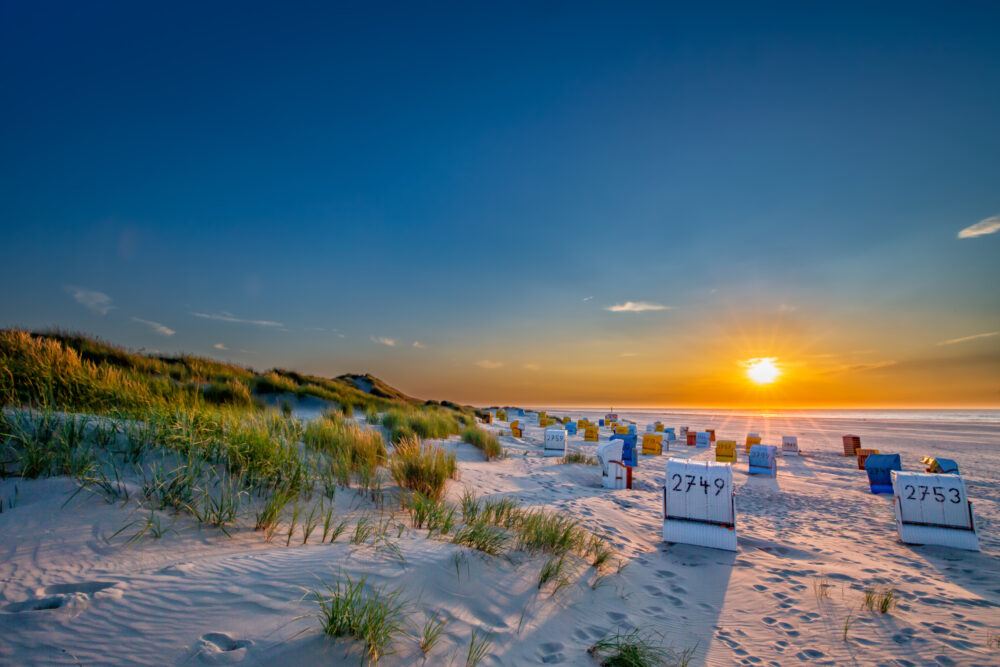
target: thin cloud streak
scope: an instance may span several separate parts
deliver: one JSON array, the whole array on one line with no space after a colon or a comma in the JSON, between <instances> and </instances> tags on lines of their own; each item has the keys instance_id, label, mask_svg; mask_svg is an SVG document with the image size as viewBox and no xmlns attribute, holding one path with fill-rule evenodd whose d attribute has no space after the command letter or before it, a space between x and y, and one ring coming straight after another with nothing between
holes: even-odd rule
<instances>
[{"instance_id":1,"label":"thin cloud streak","mask_svg":"<svg viewBox=\"0 0 1000 667\"><path fill-rule=\"evenodd\" d=\"M165 336L172 336L177 332L160 323L135 317L130 318L136 322L146 325L156 333Z\"/></svg>"},{"instance_id":2,"label":"thin cloud streak","mask_svg":"<svg viewBox=\"0 0 1000 667\"><path fill-rule=\"evenodd\" d=\"M965 228L960 231L957 236L958 239L972 238L995 233L1000 230L1000 215L996 215L985 219L975 224Z\"/></svg>"},{"instance_id":3,"label":"thin cloud streak","mask_svg":"<svg viewBox=\"0 0 1000 667\"><path fill-rule=\"evenodd\" d=\"M624 303L606 307L605 310L613 312L633 312L660 311L669 309L670 307L665 305L647 302L634 302L628 301Z\"/></svg>"},{"instance_id":4,"label":"thin cloud streak","mask_svg":"<svg viewBox=\"0 0 1000 667\"><path fill-rule=\"evenodd\" d=\"M503 362L487 360L481 360L476 362L476 365L482 368L487 369L496 369L501 367L504 365Z\"/></svg>"},{"instance_id":5,"label":"thin cloud streak","mask_svg":"<svg viewBox=\"0 0 1000 667\"><path fill-rule=\"evenodd\" d=\"M105 293L77 286L67 285L64 288L72 297L77 303L103 316L111 310L117 308L112 303L112 298Z\"/></svg>"},{"instance_id":6,"label":"thin cloud streak","mask_svg":"<svg viewBox=\"0 0 1000 667\"><path fill-rule=\"evenodd\" d=\"M936 344L939 346L951 345L968 341L990 337L1000 334L1000 332L995 331L991 332L978 334L942 341Z\"/></svg>"},{"instance_id":7,"label":"thin cloud streak","mask_svg":"<svg viewBox=\"0 0 1000 667\"><path fill-rule=\"evenodd\" d=\"M386 337L376 337L373 335L369 337L372 342L390 347L395 347L396 343L395 339L390 338Z\"/></svg>"},{"instance_id":8,"label":"thin cloud streak","mask_svg":"<svg viewBox=\"0 0 1000 667\"><path fill-rule=\"evenodd\" d=\"M264 327L274 327L281 328L285 326L282 323L273 321L259 320L253 320L238 318L229 313L211 314L192 312L191 315L205 319L234 323L249 324Z\"/></svg>"},{"instance_id":9,"label":"thin cloud streak","mask_svg":"<svg viewBox=\"0 0 1000 667\"><path fill-rule=\"evenodd\" d=\"M213 348L224 351L229 349L223 344L221 343L217 343L213 345Z\"/></svg>"},{"instance_id":10,"label":"thin cloud streak","mask_svg":"<svg viewBox=\"0 0 1000 667\"><path fill-rule=\"evenodd\" d=\"M422 343L419 341L415 341L412 343L412 347L419 349L426 349L426 345Z\"/></svg>"}]
</instances>

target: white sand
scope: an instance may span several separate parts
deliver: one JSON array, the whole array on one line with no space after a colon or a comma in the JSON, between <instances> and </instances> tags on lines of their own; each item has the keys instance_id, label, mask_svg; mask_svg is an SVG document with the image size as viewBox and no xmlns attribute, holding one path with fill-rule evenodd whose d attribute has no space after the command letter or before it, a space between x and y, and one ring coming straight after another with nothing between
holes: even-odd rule
<instances>
[{"instance_id":1,"label":"white sand","mask_svg":"<svg viewBox=\"0 0 1000 667\"><path fill-rule=\"evenodd\" d=\"M402 512L396 519L407 526L398 542L406 561L368 546L350 546L346 534L333 544L284 547L283 536L270 545L245 525L230 538L187 517L177 518L174 533L125 546L123 537L107 541L130 517L132 510L85 493L61 507L76 486L65 478L0 481L0 501L18 494L15 507L0 514L0 664L24 664L358 664L358 646L320 635L315 619L295 617L313 612L302 593L341 572L404 588L413 603L415 625L422 625L424 612L451 617L441 642L425 660L413 640L403 638L382 664L463 665L472 627L492 639L491 656L481 664L594 664L585 651L596 639L622 626L658 631L677 649L698 646L693 664L999 664L1000 648L988 647L989 637L1000 633L1000 430L996 425L806 420L772 421L680 416L664 420L669 426L718 427L719 437L742 441L747 431L760 431L766 444L780 442L780 435L797 435L805 457L779 459L777 481L747 477L745 454L736 465L738 554L661 542L660 494L666 457L643 457L631 491L602 490L599 468L540 458L541 429L529 429L524 440L502 438L512 457L487 464L471 446L456 443L462 479L449 485L455 501L467 486L479 493L514 495L527 505L564 509L611 539L629 566L592 588L594 569L581 570L575 583L555 595L535 588L543 558L490 559L411 529ZM854 459L840 456L843 433L860 433L864 446L903 454L904 468L917 471L920 455L935 454L956 459L966 480L980 527L981 553L901 545L896 539L890 497L871 495ZM886 615L858 609L865 587L892 586L900 597L899 607ZM354 519L371 509L350 490L337 496L338 514ZM669 456L706 459L715 452L674 444ZM821 577L831 584L828 599L817 599L813 585ZM591 450L596 446L571 435L570 448ZM848 642L842 641L844 620L853 617Z\"/></svg>"}]
</instances>

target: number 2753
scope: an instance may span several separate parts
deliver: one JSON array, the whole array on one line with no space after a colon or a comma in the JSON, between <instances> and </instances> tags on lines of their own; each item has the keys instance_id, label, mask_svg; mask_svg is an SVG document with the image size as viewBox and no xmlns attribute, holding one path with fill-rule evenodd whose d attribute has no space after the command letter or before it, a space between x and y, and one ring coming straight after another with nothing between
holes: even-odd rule
<instances>
[{"instance_id":1,"label":"number 2753","mask_svg":"<svg viewBox=\"0 0 1000 667\"><path fill-rule=\"evenodd\" d=\"M930 495L936 502L943 503L947 500L956 504L961 502L961 494L959 489L954 487L948 488L939 486L915 485L906 484L903 491L907 492L906 499L922 501ZM949 492L950 498L945 496L945 492Z\"/></svg>"}]
</instances>

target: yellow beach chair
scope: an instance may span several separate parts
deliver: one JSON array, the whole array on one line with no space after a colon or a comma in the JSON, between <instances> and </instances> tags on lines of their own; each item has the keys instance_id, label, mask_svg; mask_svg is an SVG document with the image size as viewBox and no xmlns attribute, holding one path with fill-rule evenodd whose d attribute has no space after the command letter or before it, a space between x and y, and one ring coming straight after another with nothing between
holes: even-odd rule
<instances>
[{"instance_id":1,"label":"yellow beach chair","mask_svg":"<svg viewBox=\"0 0 1000 667\"><path fill-rule=\"evenodd\" d=\"M662 434L647 433L643 435L642 446L642 454L651 455L662 455Z\"/></svg>"},{"instance_id":2,"label":"yellow beach chair","mask_svg":"<svg viewBox=\"0 0 1000 667\"><path fill-rule=\"evenodd\" d=\"M716 443L716 461L721 462L725 462L736 463L736 441L732 440L718 440Z\"/></svg>"},{"instance_id":3,"label":"yellow beach chair","mask_svg":"<svg viewBox=\"0 0 1000 667\"><path fill-rule=\"evenodd\" d=\"M597 442L598 440L598 426L589 425L584 430L584 441Z\"/></svg>"}]
</instances>

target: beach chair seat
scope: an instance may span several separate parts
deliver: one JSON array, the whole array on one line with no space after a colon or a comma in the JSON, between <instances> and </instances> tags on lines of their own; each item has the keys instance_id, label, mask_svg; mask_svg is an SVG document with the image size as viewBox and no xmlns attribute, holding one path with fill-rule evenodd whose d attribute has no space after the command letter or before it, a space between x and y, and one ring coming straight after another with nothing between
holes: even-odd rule
<instances>
[{"instance_id":1,"label":"beach chair seat","mask_svg":"<svg viewBox=\"0 0 1000 667\"><path fill-rule=\"evenodd\" d=\"M716 434L715 429L705 429L705 433L706 431L710 436L710 442L715 442L716 440Z\"/></svg>"},{"instance_id":2,"label":"beach chair seat","mask_svg":"<svg viewBox=\"0 0 1000 667\"><path fill-rule=\"evenodd\" d=\"M677 439L674 427L669 428L661 429L664 435L664 439L667 441L674 441Z\"/></svg>"},{"instance_id":3,"label":"beach chair seat","mask_svg":"<svg viewBox=\"0 0 1000 667\"><path fill-rule=\"evenodd\" d=\"M695 447L710 447L711 439L711 434L706 431L696 433Z\"/></svg>"},{"instance_id":4,"label":"beach chair seat","mask_svg":"<svg viewBox=\"0 0 1000 667\"><path fill-rule=\"evenodd\" d=\"M783 456L799 456L799 451L797 437L793 436L783 436L782 439L781 452Z\"/></svg>"},{"instance_id":5,"label":"beach chair seat","mask_svg":"<svg viewBox=\"0 0 1000 667\"><path fill-rule=\"evenodd\" d=\"M751 446L756 444L757 445L761 444L761 436L757 433L749 433L746 438L745 449L746 453L749 453Z\"/></svg>"},{"instance_id":6,"label":"beach chair seat","mask_svg":"<svg viewBox=\"0 0 1000 667\"><path fill-rule=\"evenodd\" d=\"M523 434L522 428L519 420L516 420L510 423L511 430L514 437L521 438Z\"/></svg>"},{"instance_id":7,"label":"beach chair seat","mask_svg":"<svg viewBox=\"0 0 1000 667\"><path fill-rule=\"evenodd\" d=\"M598 428L595 426L587 426L584 431L584 441L593 442L597 442L599 438L598 432Z\"/></svg>"}]
</instances>

